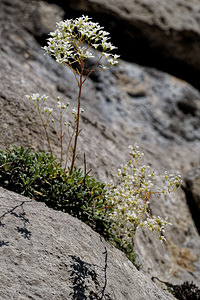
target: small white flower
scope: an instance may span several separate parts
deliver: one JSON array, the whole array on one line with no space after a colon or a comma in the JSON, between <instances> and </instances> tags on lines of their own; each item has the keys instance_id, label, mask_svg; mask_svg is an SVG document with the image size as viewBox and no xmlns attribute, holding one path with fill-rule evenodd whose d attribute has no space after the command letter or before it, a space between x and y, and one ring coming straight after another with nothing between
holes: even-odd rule
<instances>
[{"instance_id":1,"label":"small white flower","mask_svg":"<svg viewBox=\"0 0 200 300\"><path fill-rule=\"evenodd\" d=\"M40 97L39 93L33 93L31 97L32 100L35 101L39 101Z\"/></svg>"},{"instance_id":2,"label":"small white flower","mask_svg":"<svg viewBox=\"0 0 200 300\"><path fill-rule=\"evenodd\" d=\"M47 112L50 114L52 114L53 109L48 107L44 107L44 112L48 113Z\"/></svg>"},{"instance_id":3,"label":"small white flower","mask_svg":"<svg viewBox=\"0 0 200 300\"><path fill-rule=\"evenodd\" d=\"M32 100L30 95L25 95L25 96L28 100Z\"/></svg>"},{"instance_id":4,"label":"small white flower","mask_svg":"<svg viewBox=\"0 0 200 300\"><path fill-rule=\"evenodd\" d=\"M102 53L106 59L107 58L110 56L113 56L111 55L113 54L104 52Z\"/></svg>"},{"instance_id":5,"label":"small white flower","mask_svg":"<svg viewBox=\"0 0 200 300\"><path fill-rule=\"evenodd\" d=\"M114 60L115 60L120 57L120 55L116 55L116 54L113 56Z\"/></svg>"},{"instance_id":6,"label":"small white flower","mask_svg":"<svg viewBox=\"0 0 200 300\"><path fill-rule=\"evenodd\" d=\"M72 114L75 114L76 116L77 112L77 109L74 107L72 110Z\"/></svg>"},{"instance_id":7,"label":"small white flower","mask_svg":"<svg viewBox=\"0 0 200 300\"><path fill-rule=\"evenodd\" d=\"M63 103L59 101L57 103L57 107L64 110L66 109L66 105Z\"/></svg>"},{"instance_id":8,"label":"small white flower","mask_svg":"<svg viewBox=\"0 0 200 300\"><path fill-rule=\"evenodd\" d=\"M99 44L94 44L96 43L92 44L91 43L92 47L94 47L96 50L99 46Z\"/></svg>"}]
</instances>

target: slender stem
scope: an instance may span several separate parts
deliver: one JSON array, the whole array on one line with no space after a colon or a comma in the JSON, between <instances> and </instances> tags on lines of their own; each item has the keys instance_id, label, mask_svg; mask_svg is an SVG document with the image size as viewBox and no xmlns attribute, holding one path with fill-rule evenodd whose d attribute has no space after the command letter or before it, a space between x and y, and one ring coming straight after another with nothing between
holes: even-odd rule
<instances>
[{"instance_id":1,"label":"slender stem","mask_svg":"<svg viewBox=\"0 0 200 300\"><path fill-rule=\"evenodd\" d=\"M5 163L1 165L0 164L0 168L1 168L7 165L12 164L12 162L8 162L6 163Z\"/></svg>"},{"instance_id":2,"label":"slender stem","mask_svg":"<svg viewBox=\"0 0 200 300\"><path fill-rule=\"evenodd\" d=\"M103 56L103 54L100 56L99 57L96 63L95 64L93 69L89 70L88 74L86 75L84 81L83 79L83 84L86 80L90 75L93 71L95 71L94 67L95 69L97 65L98 66L99 63Z\"/></svg>"},{"instance_id":3,"label":"slender stem","mask_svg":"<svg viewBox=\"0 0 200 300\"><path fill-rule=\"evenodd\" d=\"M75 131L74 131L70 137L70 138L67 148L66 155L66 159L65 163L64 172L66 172L67 165L68 161L69 152L73 137L74 137Z\"/></svg>"},{"instance_id":4,"label":"slender stem","mask_svg":"<svg viewBox=\"0 0 200 300\"><path fill-rule=\"evenodd\" d=\"M62 122L63 124L62 115L62 108L60 108L60 149L61 147L60 160L61 165L62 167L63 152L63 126Z\"/></svg>"},{"instance_id":5,"label":"slender stem","mask_svg":"<svg viewBox=\"0 0 200 300\"><path fill-rule=\"evenodd\" d=\"M45 133L49 148L51 154L53 157L53 152L52 152L50 140L47 130L47 123L46 125L43 119L42 115L40 111L39 105L36 105L36 108L39 115L40 119L42 123L43 128L44 128Z\"/></svg>"},{"instance_id":6,"label":"slender stem","mask_svg":"<svg viewBox=\"0 0 200 300\"><path fill-rule=\"evenodd\" d=\"M74 164L76 156L76 151L77 143L79 132L79 127L80 111L80 103L82 87L83 83L82 79L83 73L83 65L82 68L80 75L79 88L78 103L77 120L76 125L75 138L73 152L72 161L71 165L70 174L74 173L73 172Z\"/></svg>"},{"instance_id":7,"label":"slender stem","mask_svg":"<svg viewBox=\"0 0 200 300\"><path fill-rule=\"evenodd\" d=\"M84 178L86 175L86 167L87 169L86 162L86 156L84 152Z\"/></svg>"}]
</instances>

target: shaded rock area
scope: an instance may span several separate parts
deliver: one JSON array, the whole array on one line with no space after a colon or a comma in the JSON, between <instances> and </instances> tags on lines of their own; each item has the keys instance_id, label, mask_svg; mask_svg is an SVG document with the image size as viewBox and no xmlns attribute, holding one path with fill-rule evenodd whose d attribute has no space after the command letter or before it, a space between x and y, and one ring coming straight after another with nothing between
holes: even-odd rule
<instances>
[{"instance_id":1,"label":"shaded rock area","mask_svg":"<svg viewBox=\"0 0 200 300\"><path fill-rule=\"evenodd\" d=\"M198 232L200 233L200 217L199 219L200 211L200 166L195 168L190 171L185 175L183 187L185 191L189 207L190 207Z\"/></svg>"},{"instance_id":2,"label":"shaded rock area","mask_svg":"<svg viewBox=\"0 0 200 300\"><path fill-rule=\"evenodd\" d=\"M120 61L119 65L103 73L96 73L86 81L83 91L83 96L81 105L85 110L81 120L82 129L79 140L77 165L83 166L83 153L86 153L88 171L92 167L92 175L103 181L109 180L118 167L128 159L128 145L137 142L145 153L146 161L161 172L165 169L171 172L177 171L182 174L189 172L200 164L200 93L186 82L152 68L142 67L130 62ZM50 57L44 54L39 42L44 43L44 36L54 29L55 23L63 18L65 12L55 4L33 0L2 0L0 12L0 59L1 63L0 76L0 142L1 148L15 144L33 148L37 150L48 149L37 115L30 103L25 99L24 95L36 92L49 94L49 106L53 107L56 101L56 97L60 95L62 101L71 101L70 109L76 106L77 88L72 71L59 65ZM175 193L166 198L151 197L151 207L154 214L168 217L173 226L167 228L166 237L168 241L166 245L160 244L153 236L146 232L138 232L135 238L135 247L142 270L150 276L157 276L162 280L174 283L181 283L187 280L200 284L200 239L184 190L180 189ZM76 251L70 252L84 269L84 266L80 260L89 264L93 263L90 259L92 248L85 250L77 245ZM16 241L8 251L10 244L6 245L7 240L3 238L2 243L5 256L10 250L14 262L23 250L23 243L17 251ZM56 138L55 132L52 127L50 134L55 155L59 157L59 144ZM31 282L31 268L28 279L25 270L15 289L19 290L24 281ZM36 216L38 225L45 212L46 208L40 204L35 203L36 207L41 205L41 213ZM6 269L7 279L12 270L9 257ZM23 242L22 231L23 225L15 224L20 228L18 234ZM40 263L34 259L33 268L40 269ZM42 279L41 280L46 287L47 297L52 292ZM43 219L46 227L51 226L51 222ZM58 223L61 216L69 218L60 213L52 212L52 214L59 214ZM70 110L67 115L67 120L72 120ZM82 251L88 252L85 257L80 256ZM119 48L119 53L125 49L126 45ZM27 205L27 214L33 205ZM68 257L68 262L72 264L74 259ZM117 299L130 299L126 295ZM58 252L63 250L60 243ZM43 251L46 249L44 238ZM80 244L84 241L80 235ZM124 281L118 285L127 285ZM42 221L37 230L43 226ZM26 238L27 244L32 241ZM32 296L37 299L42 296ZM60 296L56 299L66 299ZM45 259L51 255L47 253ZM92 277L93 271L88 276ZM22 223L22 219L16 219ZM53 258L51 264L55 263ZM67 284L71 286L70 280Z\"/></svg>"},{"instance_id":3,"label":"shaded rock area","mask_svg":"<svg viewBox=\"0 0 200 300\"><path fill-rule=\"evenodd\" d=\"M159 288L145 275L137 270L125 256L123 253L106 243L101 237L85 224L67 214L53 210L40 203L0 188L0 224L1 228L0 235L0 266L1 270L0 283L0 291L1 299L7 300L10 299L43 299L45 300L54 299L58 300L81 299L133 300L134 299L142 300L149 299L155 300L159 299L167 300L174 299L171 295Z\"/></svg>"},{"instance_id":4,"label":"shaded rock area","mask_svg":"<svg viewBox=\"0 0 200 300\"><path fill-rule=\"evenodd\" d=\"M96 17L100 21L102 20L106 26L112 33L112 37L119 46L120 52L126 60L136 62L143 65L153 66L157 68L168 72L176 76L184 79L192 83L197 87L200 88L200 22L200 2L197 0L171 0L167 1L153 0L125 0L70 0L69 5L74 11L83 12Z\"/></svg>"}]
</instances>

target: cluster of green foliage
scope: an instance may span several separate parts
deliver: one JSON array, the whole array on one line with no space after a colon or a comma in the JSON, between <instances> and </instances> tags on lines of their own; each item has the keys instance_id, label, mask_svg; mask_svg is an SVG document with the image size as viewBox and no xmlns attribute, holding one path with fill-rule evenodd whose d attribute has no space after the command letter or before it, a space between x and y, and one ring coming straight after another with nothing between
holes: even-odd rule
<instances>
[{"instance_id":1,"label":"cluster of green foliage","mask_svg":"<svg viewBox=\"0 0 200 300\"><path fill-rule=\"evenodd\" d=\"M200 298L200 289L192 282L187 282L187 281L180 285L175 285L168 283L167 285L169 289L169 290L177 299L182 300L199 300Z\"/></svg>"},{"instance_id":2,"label":"cluster of green foliage","mask_svg":"<svg viewBox=\"0 0 200 300\"><path fill-rule=\"evenodd\" d=\"M69 172L64 172L63 168L56 161L50 153L40 152L35 153L30 149L25 150L22 146L18 147L15 146L11 149L7 149L4 151L0 151L0 185L5 188L34 199L45 202L48 206L54 209L69 213L73 216L78 218L90 226L96 231L102 234L105 238L109 238L109 223L104 217L104 208L106 200L105 195L105 184L98 182L88 174L83 174L82 169L75 169L73 173L70 176Z\"/></svg>"},{"instance_id":3,"label":"cluster of green foliage","mask_svg":"<svg viewBox=\"0 0 200 300\"><path fill-rule=\"evenodd\" d=\"M162 283L164 283L167 288L167 289L176 299L181 300L199 300L200 298L200 290L198 287L195 283L186 281L179 285L175 285L169 282L163 281L161 280L157 277L153 277L151 278L153 281L157 280Z\"/></svg>"},{"instance_id":4,"label":"cluster of green foliage","mask_svg":"<svg viewBox=\"0 0 200 300\"><path fill-rule=\"evenodd\" d=\"M4 151L0 149L0 186L13 191L30 198L44 202L51 208L65 212L81 220L117 247L126 253L127 257L134 263L135 255L131 247L123 246L121 241L114 236L110 230L112 221L106 217L106 210L111 209L107 204L105 184L97 181L91 176L80 169L75 169L71 175L69 170L66 172L51 154L46 152L34 152L30 149L25 149L22 147L13 146L13 147Z\"/></svg>"}]
</instances>

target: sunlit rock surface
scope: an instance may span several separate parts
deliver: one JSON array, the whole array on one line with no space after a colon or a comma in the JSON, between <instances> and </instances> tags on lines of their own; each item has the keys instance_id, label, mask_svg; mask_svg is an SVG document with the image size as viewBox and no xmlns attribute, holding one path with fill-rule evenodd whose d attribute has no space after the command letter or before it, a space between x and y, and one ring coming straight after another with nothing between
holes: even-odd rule
<instances>
[{"instance_id":1,"label":"sunlit rock surface","mask_svg":"<svg viewBox=\"0 0 200 300\"><path fill-rule=\"evenodd\" d=\"M122 61L111 70L96 74L87 80L83 90L83 96L81 105L85 110L81 120L81 133L78 146L78 154L77 164L83 167L83 153L86 152L87 167L96 178L104 181L108 180L118 167L128 159L128 145L137 142L145 154L145 162L162 172L166 170L184 174L199 165L200 140L200 93L186 82L152 68L142 67L133 63ZM65 101L71 101L70 109L76 106L77 89L76 82L71 71L57 64L52 58L45 55L39 44L49 32L54 29L55 23L63 18L64 12L55 5L40 1L27 1L26 5L17 0L3 0L1 4L0 17L1 32L0 57L1 64L0 75L0 138L1 148L15 144L33 148L37 150L47 149L47 143L36 113L30 103L25 99L25 95L36 92L49 95L49 106L54 107L58 95ZM153 213L168 218L172 224L166 231L167 245L159 244L154 237L145 232L138 232L135 238L135 247L142 270L150 276L157 276L161 279L180 283L186 280L200 283L200 239L184 190L180 189L168 198L151 197L151 206ZM52 139L54 154L59 157L59 146L53 128L50 133ZM66 120L73 120L69 109Z\"/></svg>"}]
</instances>

